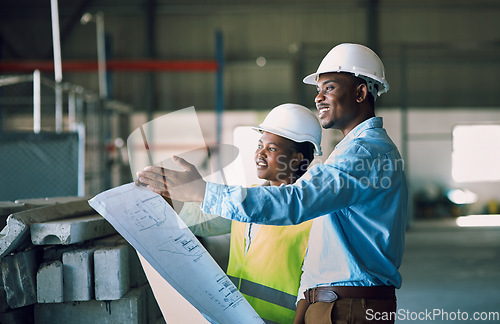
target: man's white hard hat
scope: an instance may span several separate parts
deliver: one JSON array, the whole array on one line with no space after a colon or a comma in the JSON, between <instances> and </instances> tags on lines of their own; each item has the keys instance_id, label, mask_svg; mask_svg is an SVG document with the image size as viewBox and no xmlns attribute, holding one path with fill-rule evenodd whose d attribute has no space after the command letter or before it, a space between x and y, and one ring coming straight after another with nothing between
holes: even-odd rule
<instances>
[{"instance_id":1,"label":"man's white hard hat","mask_svg":"<svg viewBox=\"0 0 500 324\"><path fill-rule=\"evenodd\" d=\"M317 117L311 110L306 107L296 104L287 103L278 106L272 109L261 124L257 127L252 127L252 129L261 132L268 132L291 140L297 142L311 142L314 146L314 155L322 155L321 148L322 129Z\"/></svg>"},{"instance_id":2,"label":"man's white hard hat","mask_svg":"<svg viewBox=\"0 0 500 324\"><path fill-rule=\"evenodd\" d=\"M367 81L368 89L375 99L382 94L389 90L389 85L386 79L384 66L377 54L367 47L359 44L345 43L338 45L331 49L329 53L324 58L320 64L316 72L304 77L303 82L307 84L317 85L320 74L335 72L346 72L354 74L356 77L360 77ZM374 87L377 85L378 89Z\"/></svg>"}]
</instances>

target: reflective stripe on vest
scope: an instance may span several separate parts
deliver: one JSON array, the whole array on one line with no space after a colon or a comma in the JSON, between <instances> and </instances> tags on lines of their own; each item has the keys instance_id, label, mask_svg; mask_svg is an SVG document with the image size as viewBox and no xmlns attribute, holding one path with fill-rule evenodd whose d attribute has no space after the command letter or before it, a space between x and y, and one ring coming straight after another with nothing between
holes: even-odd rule
<instances>
[{"instance_id":1,"label":"reflective stripe on vest","mask_svg":"<svg viewBox=\"0 0 500 324\"><path fill-rule=\"evenodd\" d=\"M246 254L245 253L245 223L234 221L232 223L230 253L227 271L228 275L256 311L263 319L270 320L280 323L292 323L294 318L296 297L300 283L300 279L302 272L301 268L306 251L312 220L299 225L285 226L275 226L261 225Z\"/></svg>"},{"instance_id":2,"label":"reflective stripe on vest","mask_svg":"<svg viewBox=\"0 0 500 324\"><path fill-rule=\"evenodd\" d=\"M296 309L295 303L297 298L293 295L256 283L243 279L242 278L240 283L238 278L229 275L230 280L238 287L239 284L241 293L264 300L291 310L295 311Z\"/></svg>"}]
</instances>

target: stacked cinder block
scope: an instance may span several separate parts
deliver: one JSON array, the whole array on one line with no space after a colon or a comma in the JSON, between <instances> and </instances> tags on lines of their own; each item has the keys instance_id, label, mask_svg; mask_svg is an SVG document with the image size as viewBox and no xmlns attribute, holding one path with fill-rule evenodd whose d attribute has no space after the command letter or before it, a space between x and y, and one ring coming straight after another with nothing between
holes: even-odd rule
<instances>
[{"instance_id":1,"label":"stacked cinder block","mask_svg":"<svg viewBox=\"0 0 500 324\"><path fill-rule=\"evenodd\" d=\"M92 210L85 199L55 204L46 204L42 207L14 212L7 218L5 227L0 234L0 269L2 273L0 292L0 323L156 323L165 323L148 283L135 250L100 216ZM11 212L13 206L4 204ZM3 209L0 202L0 218Z\"/></svg>"},{"instance_id":2,"label":"stacked cinder block","mask_svg":"<svg viewBox=\"0 0 500 324\"><path fill-rule=\"evenodd\" d=\"M39 262L39 250L31 250L18 253L4 257L0 263L0 268L2 272L2 280L6 294L7 304L12 308L18 308L26 305L30 305L36 303L36 273Z\"/></svg>"},{"instance_id":3,"label":"stacked cinder block","mask_svg":"<svg viewBox=\"0 0 500 324\"><path fill-rule=\"evenodd\" d=\"M57 260L58 261L45 262L41 264L38 270L36 279L37 283L37 301L40 303L59 303L64 302L63 296L63 265L61 261Z\"/></svg>"},{"instance_id":4,"label":"stacked cinder block","mask_svg":"<svg viewBox=\"0 0 500 324\"><path fill-rule=\"evenodd\" d=\"M130 287L129 264L129 248L124 244L119 246L107 248L102 248L95 251L94 256L95 291L95 300L116 300L121 298L128 292Z\"/></svg>"}]
</instances>

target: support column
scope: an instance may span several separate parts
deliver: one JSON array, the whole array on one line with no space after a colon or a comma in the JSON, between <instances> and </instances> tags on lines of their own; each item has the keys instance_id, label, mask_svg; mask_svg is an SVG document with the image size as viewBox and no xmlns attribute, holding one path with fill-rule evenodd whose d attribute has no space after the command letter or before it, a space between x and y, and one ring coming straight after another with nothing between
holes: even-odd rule
<instances>
[{"instance_id":1,"label":"support column","mask_svg":"<svg viewBox=\"0 0 500 324\"><path fill-rule=\"evenodd\" d=\"M149 59L156 59L156 48L155 44L156 34L156 16L155 12L156 6L156 0L146 0L146 33L145 37L146 43L146 57ZM145 99L147 114L147 120L149 121L153 119L153 114L156 109L157 111L157 104L155 88L156 88L155 76L155 72L151 72L153 71L147 73L145 85L146 87L144 92L146 97Z\"/></svg>"},{"instance_id":2,"label":"support column","mask_svg":"<svg viewBox=\"0 0 500 324\"><path fill-rule=\"evenodd\" d=\"M379 39L378 18L379 18L378 14L379 0L366 0L367 16L367 46L380 56Z\"/></svg>"}]
</instances>

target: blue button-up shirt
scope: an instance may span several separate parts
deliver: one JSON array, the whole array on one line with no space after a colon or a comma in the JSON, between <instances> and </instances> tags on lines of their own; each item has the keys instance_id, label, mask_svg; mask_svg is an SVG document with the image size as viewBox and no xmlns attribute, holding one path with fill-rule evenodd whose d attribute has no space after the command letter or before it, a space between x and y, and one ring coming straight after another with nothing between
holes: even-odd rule
<instances>
[{"instance_id":1,"label":"blue button-up shirt","mask_svg":"<svg viewBox=\"0 0 500 324\"><path fill-rule=\"evenodd\" d=\"M316 164L293 185L246 188L208 183L203 206L205 212L244 222L277 225L297 224L314 218L307 253L303 266L303 272L299 294L309 288L328 285L357 286L392 285L399 288L401 284L401 277L398 270L402 259L407 218L407 207L408 193L403 161L396 147L383 128L382 117L373 117L356 126L336 147L324 164Z\"/></svg>"}]
</instances>

